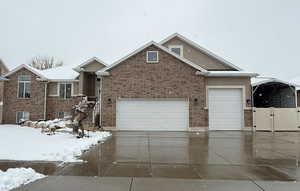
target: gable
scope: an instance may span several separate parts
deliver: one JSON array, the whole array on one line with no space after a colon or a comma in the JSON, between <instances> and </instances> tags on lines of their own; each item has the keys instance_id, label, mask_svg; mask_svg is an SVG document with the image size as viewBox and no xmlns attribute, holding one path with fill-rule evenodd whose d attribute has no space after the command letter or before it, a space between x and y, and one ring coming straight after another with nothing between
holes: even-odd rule
<instances>
[{"instance_id":1,"label":"gable","mask_svg":"<svg viewBox=\"0 0 300 191\"><path fill-rule=\"evenodd\" d=\"M101 60L96 57L95 57L88 59L88 60L74 68L73 69L78 72L83 71L81 70L88 72L96 72L100 70L105 67L107 67L107 64Z\"/></svg>"},{"instance_id":2,"label":"gable","mask_svg":"<svg viewBox=\"0 0 300 191\"><path fill-rule=\"evenodd\" d=\"M114 88L118 91L122 89L126 92L121 91L120 94L130 94L134 90L139 90L150 94L158 90L162 92L162 94L167 94L174 91L180 86L186 86L187 89L191 88L190 83L201 84L203 83L204 76L200 76L196 74L197 69L193 68L182 61L165 52L161 50L155 46L150 46L136 54L123 61L117 66L109 70L110 75L104 77L104 82L107 86L113 84ZM156 63L146 63L146 57L147 51L159 51L159 61Z\"/></svg>"},{"instance_id":3,"label":"gable","mask_svg":"<svg viewBox=\"0 0 300 191\"><path fill-rule=\"evenodd\" d=\"M150 47L154 48L155 50L163 53L166 55L168 55L174 59L181 61L181 63L185 64L195 69L200 72L208 72L200 66L196 64L195 64L188 60L184 58L179 56L163 46L162 46L159 44L152 41L151 41L130 54L122 58L111 65L97 72L97 75L106 75L110 74L107 72L110 71L114 68L120 65L125 61L137 55L141 52L145 51L147 49L148 51ZM146 58L145 57L142 61L146 63Z\"/></svg>"},{"instance_id":4,"label":"gable","mask_svg":"<svg viewBox=\"0 0 300 191\"><path fill-rule=\"evenodd\" d=\"M84 70L84 71L91 72L95 72L100 70L106 66L102 64L94 60L94 61L91 62L82 67Z\"/></svg>"},{"instance_id":5,"label":"gable","mask_svg":"<svg viewBox=\"0 0 300 191\"><path fill-rule=\"evenodd\" d=\"M230 64L226 63L218 57L214 55L208 51L203 49L203 50L198 47L195 46L197 45L193 45L186 40L179 38L176 34L174 37L162 42L162 45L167 48L169 48L169 46L179 45L183 46L183 57L202 67L207 70L228 71L235 71L239 70L238 68Z\"/></svg>"}]
</instances>

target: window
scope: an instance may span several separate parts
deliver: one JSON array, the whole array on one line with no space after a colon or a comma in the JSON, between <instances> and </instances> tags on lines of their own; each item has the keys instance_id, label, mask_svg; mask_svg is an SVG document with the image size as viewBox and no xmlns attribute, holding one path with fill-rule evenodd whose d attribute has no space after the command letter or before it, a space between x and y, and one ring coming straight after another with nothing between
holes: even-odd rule
<instances>
[{"instance_id":1,"label":"window","mask_svg":"<svg viewBox=\"0 0 300 191\"><path fill-rule=\"evenodd\" d=\"M57 115L58 120L59 119L63 119L71 116L70 112L58 112Z\"/></svg>"},{"instance_id":2,"label":"window","mask_svg":"<svg viewBox=\"0 0 300 191\"><path fill-rule=\"evenodd\" d=\"M23 121L25 121L29 120L29 112L25 112L24 111L20 112L17 112L16 117L16 122L19 123Z\"/></svg>"},{"instance_id":3,"label":"window","mask_svg":"<svg viewBox=\"0 0 300 191\"><path fill-rule=\"evenodd\" d=\"M158 51L147 51L147 63L155 63L159 62L158 53Z\"/></svg>"},{"instance_id":4,"label":"window","mask_svg":"<svg viewBox=\"0 0 300 191\"><path fill-rule=\"evenodd\" d=\"M30 91L31 77L28 75L20 75L22 76L18 76L18 98L30 98Z\"/></svg>"},{"instance_id":5,"label":"window","mask_svg":"<svg viewBox=\"0 0 300 191\"><path fill-rule=\"evenodd\" d=\"M65 98L63 99L71 98L72 92L72 83L60 83L59 86L59 94L60 98Z\"/></svg>"},{"instance_id":6,"label":"window","mask_svg":"<svg viewBox=\"0 0 300 191\"><path fill-rule=\"evenodd\" d=\"M183 56L183 46L179 45L170 45L169 48L170 50L180 56Z\"/></svg>"}]
</instances>

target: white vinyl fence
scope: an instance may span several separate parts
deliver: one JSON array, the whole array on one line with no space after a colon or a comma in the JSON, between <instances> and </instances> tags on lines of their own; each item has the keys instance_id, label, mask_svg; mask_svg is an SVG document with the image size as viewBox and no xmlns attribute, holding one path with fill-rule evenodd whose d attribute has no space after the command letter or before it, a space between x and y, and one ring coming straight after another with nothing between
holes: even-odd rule
<instances>
[{"instance_id":1,"label":"white vinyl fence","mask_svg":"<svg viewBox=\"0 0 300 191\"><path fill-rule=\"evenodd\" d=\"M299 131L300 129L300 108L254 108L253 111L253 120L254 130L259 131Z\"/></svg>"}]
</instances>

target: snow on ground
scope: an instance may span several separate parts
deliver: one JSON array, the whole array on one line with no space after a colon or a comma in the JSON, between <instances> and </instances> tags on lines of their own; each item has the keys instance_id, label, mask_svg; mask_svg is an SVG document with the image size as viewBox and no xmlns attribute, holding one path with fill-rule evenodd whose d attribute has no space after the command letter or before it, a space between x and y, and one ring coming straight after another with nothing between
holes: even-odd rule
<instances>
[{"instance_id":1,"label":"snow on ground","mask_svg":"<svg viewBox=\"0 0 300 191\"><path fill-rule=\"evenodd\" d=\"M46 177L42 174L40 174L36 172L32 169L30 168L11 168L4 172L0 170L0 191L7 191L25 184L27 184L34 181Z\"/></svg>"},{"instance_id":2,"label":"snow on ground","mask_svg":"<svg viewBox=\"0 0 300 191\"><path fill-rule=\"evenodd\" d=\"M0 155L0 160L36 160L51 161L74 162L81 162L82 160L76 158L81 155L83 150L87 150L91 146L96 144L104 140L112 134L108 132L89 132L90 137L86 137L79 139L74 135L69 133L57 132L53 135L47 135L41 133L41 129L38 129L16 125L0 125L0 146L1 150Z\"/></svg>"}]
</instances>

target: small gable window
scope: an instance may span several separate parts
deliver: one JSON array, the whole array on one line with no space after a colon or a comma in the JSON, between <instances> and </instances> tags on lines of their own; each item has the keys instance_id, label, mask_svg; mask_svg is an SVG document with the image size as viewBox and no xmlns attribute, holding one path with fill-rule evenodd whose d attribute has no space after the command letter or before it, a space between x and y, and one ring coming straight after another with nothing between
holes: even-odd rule
<instances>
[{"instance_id":1,"label":"small gable window","mask_svg":"<svg viewBox=\"0 0 300 191\"><path fill-rule=\"evenodd\" d=\"M170 50L180 56L183 56L183 46L179 45L170 45L169 48Z\"/></svg>"},{"instance_id":2,"label":"small gable window","mask_svg":"<svg viewBox=\"0 0 300 191\"><path fill-rule=\"evenodd\" d=\"M147 51L147 58L146 59L147 63L155 63L159 62L159 60L158 51Z\"/></svg>"}]
</instances>

